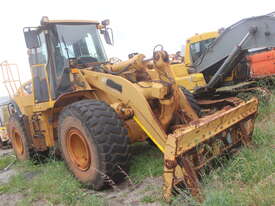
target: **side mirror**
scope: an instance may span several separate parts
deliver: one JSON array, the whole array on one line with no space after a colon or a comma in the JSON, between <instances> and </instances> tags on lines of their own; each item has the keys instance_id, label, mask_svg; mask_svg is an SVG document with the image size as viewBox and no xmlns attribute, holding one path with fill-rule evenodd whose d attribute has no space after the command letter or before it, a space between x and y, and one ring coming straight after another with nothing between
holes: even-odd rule
<instances>
[{"instance_id":1,"label":"side mirror","mask_svg":"<svg viewBox=\"0 0 275 206\"><path fill-rule=\"evenodd\" d=\"M103 31L104 38L106 43L110 45L113 45L114 44L113 37L113 32L111 28L105 28Z\"/></svg>"},{"instance_id":2,"label":"side mirror","mask_svg":"<svg viewBox=\"0 0 275 206\"><path fill-rule=\"evenodd\" d=\"M101 24L105 26L111 25L110 24L110 20L108 19L106 19L102 21Z\"/></svg>"},{"instance_id":3,"label":"side mirror","mask_svg":"<svg viewBox=\"0 0 275 206\"><path fill-rule=\"evenodd\" d=\"M37 30L31 30L31 28L24 28L24 34L26 45L26 46L28 49L32 49L39 48L40 46L40 42Z\"/></svg>"}]
</instances>

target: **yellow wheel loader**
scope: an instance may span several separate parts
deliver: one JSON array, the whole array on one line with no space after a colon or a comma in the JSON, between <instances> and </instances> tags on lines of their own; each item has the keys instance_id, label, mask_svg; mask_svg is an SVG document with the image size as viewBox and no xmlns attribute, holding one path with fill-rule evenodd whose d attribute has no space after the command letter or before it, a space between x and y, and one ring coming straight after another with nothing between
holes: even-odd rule
<instances>
[{"instance_id":1,"label":"yellow wheel loader","mask_svg":"<svg viewBox=\"0 0 275 206\"><path fill-rule=\"evenodd\" d=\"M101 189L105 185L121 182L128 167L129 151L129 144L150 139L164 155L163 165L164 169L163 182L164 199L169 200L175 187L183 184L193 195L199 195L199 185L198 176L200 169L216 157L240 145L250 145L258 103L257 99L253 98L246 102L235 97L204 100L199 101L200 106L189 91L183 88L179 88L174 80L168 54L163 50L154 51L153 58L147 59L141 53L128 60L113 64L108 62L101 40L100 33L104 36L106 43L113 44L107 20L100 23L96 21L77 20L52 20L43 16L40 27L24 27L24 34L29 56L29 60L32 78L27 87L23 84L13 96L10 106L11 115L8 130L15 153L19 160L31 159L36 153L45 152L54 148L59 149L68 168L79 181L95 189Z\"/></svg>"},{"instance_id":2,"label":"yellow wheel loader","mask_svg":"<svg viewBox=\"0 0 275 206\"><path fill-rule=\"evenodd\" d=\"M5 149L10 148L10 139L9 139L6 127L7 124L9 119L8 104L7 102L0 104L0 149Z\"/></svg>"},{"instance_id":3,"label":"yellow wheel loader","mask_svg":"<svg viewBox=\"0 0 275 206\"><path fill-rule=\"evenodd\" d=\"M6 127L1 124L0 129L0 149L4 149L8 148L9 144L9 140L7 132Z\"/></svg>"}]
</instances>

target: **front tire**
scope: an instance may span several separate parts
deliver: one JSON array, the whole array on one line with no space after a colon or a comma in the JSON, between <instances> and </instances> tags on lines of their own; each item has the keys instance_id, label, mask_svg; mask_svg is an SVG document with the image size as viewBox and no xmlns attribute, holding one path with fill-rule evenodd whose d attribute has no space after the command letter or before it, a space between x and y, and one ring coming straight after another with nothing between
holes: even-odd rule
<instances>
[{"instance_id":1,"label":"front tire","mask_svg":"<svg viewBox=\"0 0 275 206\"><path fill-rule=\"evenodd\" d=\"M118 118L114 110L104 102L93 100L82 100L66 107L62 112L59 118L59 129L58 127L59 144L62 156L66 163L69 169L79 181L97 190L101 189L106 183L112 184L120 182L123 178L128 169L129 145L127 131L123 126L122 122Z\"/></svg>"}]
</instances>

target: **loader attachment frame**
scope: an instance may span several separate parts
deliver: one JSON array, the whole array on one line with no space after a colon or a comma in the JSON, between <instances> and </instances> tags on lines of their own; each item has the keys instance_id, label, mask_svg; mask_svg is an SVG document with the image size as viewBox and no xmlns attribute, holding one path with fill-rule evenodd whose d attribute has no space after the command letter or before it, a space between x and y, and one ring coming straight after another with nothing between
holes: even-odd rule
<instances>
[{"instance_id":1,"label":"loader attachment frame","mask_svg":"<svg viewBox=\"0 0 275 206\"><path fill-rule=\"evenodd\" d=\"M182 183L189 189L192 195L196 196L200 193L198 177L199 170L216 157L229 150L236 145L240 144L249 145L255 118L258 108L258 101L255 97L246 102L236 97L214 100L201 100L198 102L201 106L206 105L206 107L212 111L200 118L196 118L185 124L178 125L170 132L164 130L159 121L154 115L147 100L153 94L148 94L147 87L143 88L138 84L133 83L122 77L109 74L99 73L86 69L81 72L91 87L96 87L112 96L119 99L126 105L132 109L133 115L131 116L144 132L156 145L164 154L164 172L163 176L164 180L164 197L168 202L171 198L173 188ZM157 89L154 81L149 90ZM156 90L154 95L158 94L162 90L162 86ZM159 96L160 100L163 97Z\"/></svg>"},{"instance_id":2,"label":"loader attachment frame","mask_svg":"<svg viewBox=\"0 0 275 206\"><path fill-rule=\"evenodd\" d=\"M259 48L267 48L275 46L275 40L274 36L275 32L275 16L262 15L264 16L251 17L251 18L244 19L230 26L223 31L220 36L215 39L214 41L196 62L191 65L195 67L197 72L201 72L207 75L211 69L214 65L228 57L237 45L239 45L248 33L252 34L243 44L241 47L242 50L254 49ZM214 74L216 71L214 69Z\"/></svg>"},{"instance_id":3,"label":"loader attachment frame","mask_svg":"<svg viewBox=\"0 0 275 206\"><path fill-rule=\"evenodd\" d=\"M173 189L174 188L181 183L184 183L186 189L190 190L191 194L198 197L199 201L202 198L200 194L199 174L199 170L216 157L228 151L235 146L239 144L250 145L254 122L258 107L258 101L255 97L247 102L241 102L235 98L229 98L224 101L230 101L233 106L227 106L218 112L204 117L194 122L187 127L176 130L173 134L169 135L166 142L164 153L164 172L163 176L164 180L164 186L163 190L165 200L169 201L171 197ZM213 151L205 151L211 147Z\"/></svg>"},{"instance_id":4,"label":"loader attachment frame","mask_svg":"<svg viewBox=\"0 0 275 206\"><path fill-rule=\"evenodd\" d=\"M208 84L200 88L196 89L195 93L199 94L208 93L209 91L213 91L223 85L226 78L232 73L233 79L240 81L244 77L237 78L234 76L241 76L240 71L244 69L239 62L247 55L249 50L254 49L252 50L263 48L271 48L275 47L275 40L274 36L275 32L275 17L270 15L263 15L244 19L230 26L223 31L209 46L191 66L198 72L203 74L207 83ZM251 78L249 73L245 74L245 79L249 80Z\"/></svg>"}]
</instances>

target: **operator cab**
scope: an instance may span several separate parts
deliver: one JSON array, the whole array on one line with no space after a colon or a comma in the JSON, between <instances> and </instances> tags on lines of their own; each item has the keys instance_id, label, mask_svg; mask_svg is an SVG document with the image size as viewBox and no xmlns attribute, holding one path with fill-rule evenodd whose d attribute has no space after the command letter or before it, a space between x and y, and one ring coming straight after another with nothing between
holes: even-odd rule
<instances>
[{"instance_id":1,"label":"operator cab","mask_svg":"<svg viewBox=\"0 0 275 206\"><path fill-rule=\"evenodd\" d=\"M94 21L89 21L83 20L79 21L69 20L50 20L46 17L43 16L40 27L28 27L24 28L25 41L28 49L29 61L33 78L34 98L36 103L44 102L55 99L62 94L72 91L70 76L70 69L77 67L82 68L86 67L91 64L100 64L107 61L107 57L100 37L100 33L104 35L105 40L107 44L112 44L112 40L109 33L112 30L106 26L110 23L107 19L101 23Z\"/></svg>"},{"instance_id":2,"label":"operator cab","mask_svg":"<svg viewBox=\"0 0 275 206\"><path fill-rule=\"evenodd\" d=\"M220 33L215 31L216 32L207 32L199 34L195 34L195 35L187 39L186 43L185 52L185 64L189 66L195 65L197 61L199 64L201 57L202 59L203 55L212 44L214 44L215 39L219 36Z\"/></svg>"}]
</instances>

